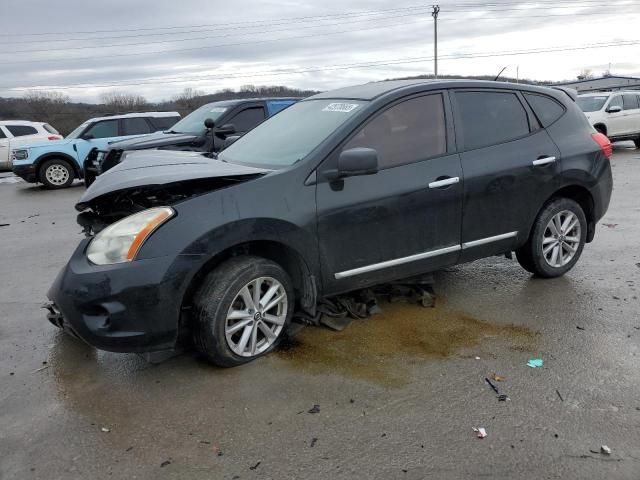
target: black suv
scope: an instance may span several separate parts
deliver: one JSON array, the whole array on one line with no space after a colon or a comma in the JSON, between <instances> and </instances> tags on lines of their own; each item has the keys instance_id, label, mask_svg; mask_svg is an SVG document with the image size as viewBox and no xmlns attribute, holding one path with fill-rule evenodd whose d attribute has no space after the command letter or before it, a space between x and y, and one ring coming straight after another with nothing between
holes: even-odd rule
<instances>
[{"instance_id":1,"label":"black suv","mask_svg":"<svg viewBox=\"0 0 640 480\"><path fill-rule=\"evenodd\" d=\"M558 277L571 269L594 236L597 222L607 211L612 190L609 140L592 128L568 91L505 83L460 81L397 81L366 84L321 94L297 103L256 128L219 154L217 161L187 152L139 152L137 160L118 165L86 191L76 208L103 221L103 230L82 242L49 291L51 321L99 348L112 351L137 352L173 348L181 332L193 332L195 346L209 360L223 366L239 365L273 349L282 338L295 310L314 316L317 299L425 273L460 263L514 251L522 267L541 277Z\"/></svg>"},{"instance_id":2,"label":"black suv","mask_svg":"<svg viewBox=\"0 0 640 480\"><path fill-rule=\"evenodd\" d=\"M107 150L103 151L95 149L90 152L84 162L85 186L90 186L97 176L105 172L124 160L124 152L147 149L160 149L208 152L217 152L222 149L228 136L240 136L254 128L268 118L299 100L295 98L254 98L250 99L237 99L215 102L204 105L188 115L177 123L169 130L149 136L130 139L111 144ZM205 127L205 122L209 124L209 128Z\"/></svg>"}]
</instances>

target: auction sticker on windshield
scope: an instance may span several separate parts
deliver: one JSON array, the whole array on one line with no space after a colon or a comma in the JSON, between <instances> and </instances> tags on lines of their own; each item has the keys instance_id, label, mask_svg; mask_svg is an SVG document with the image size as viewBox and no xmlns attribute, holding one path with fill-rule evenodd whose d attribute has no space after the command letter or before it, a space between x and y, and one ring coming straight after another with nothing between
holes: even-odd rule
<instances>
[{"instance_id":1,"label":"auction sticker on windshield","mask_svg":"<svg viewBox=\"0 0 640 480\"><path fill-rule=\"evenodd\" d=\"M223 113L226 111L226 107L214 107L210 109L211 114L212 113Z\"/></svg>"},{"instance_id":2,"label":"auction sticker on windshield","mask_svg":"<svg viewBox=\"0 0 640 480\"><path fill-rule=\"evenodd\" d=\"M349 113L356 109L359 105L358 104L342 103L331 103L324 108L323 111L334 112Z\"/></svg>"}]
</instances>

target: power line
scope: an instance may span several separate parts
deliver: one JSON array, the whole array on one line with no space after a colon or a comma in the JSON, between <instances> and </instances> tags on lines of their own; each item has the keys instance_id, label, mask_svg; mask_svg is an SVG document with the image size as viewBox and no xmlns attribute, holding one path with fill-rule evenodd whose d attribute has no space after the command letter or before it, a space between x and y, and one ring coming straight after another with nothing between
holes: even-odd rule
<instances>
[{"instance_id":1,"label":"power line","mask_svg":"<svg viewBox=\"0 0 640 480\"><path fill-rule=\"evenodd\" d=\"M432 8L427 3L400 8L381 10L375 10L334 14L294 17L276 20L259 20L236 22L225 22L225 29L235 25L258 25L278 21L283 21L289 23L296 21L305 21L317 19L327 19L351 16L373 15L393 11L426 8ZM26 33L22 32L0 33L0 37L65 35L76 34L114 33L181 29L219 26L220 22L213 24L209 24L155 27L124 29L92 30L86 31L46 32ZM602 0L563 0L563 6L558 6L556 0L541 0L533 2L517 2L521 6L544 6L548 8L572 8L572 4L576 4L575 8L580 8L580 4L587 6L605 6L610 7L611 3L603 4ZM492 2L490 3L441 3L445 8L452 7L496 7L513 6L512 2Z\"/></svg>"},{"instance_id":2,"label":"power line","mask_svg":"<svg viewBox=\"0 0 640 480\"><path fill-rule=\"evenodd\" d=\"M203 76L199 77L156 77L157 81L139 82L116 82L101 84L80 84L61 86L52 86L44 88L32 87L18 87L0 86L1 89L17 91L62 90L67 90L81 88L106 88L128 86L139 86L160 84L185 83L196 81L231 79L265 76L274 76L337 70L356 68L365 68L425 62L433 60L434 56L429 57L407 57L390 61L356 63L298 69L246 72L240 76L236 74ZM625 41L597 43L578 46L571 46L533 49L512 51L482 52L460 54L440 55L438 60L453 60L498 57L528 55L546 53L553 53L603 48L631 46L640 44L640 40L627 40ZM154 80L152 76L147 80Z\"/></svg>"}]
</instances>

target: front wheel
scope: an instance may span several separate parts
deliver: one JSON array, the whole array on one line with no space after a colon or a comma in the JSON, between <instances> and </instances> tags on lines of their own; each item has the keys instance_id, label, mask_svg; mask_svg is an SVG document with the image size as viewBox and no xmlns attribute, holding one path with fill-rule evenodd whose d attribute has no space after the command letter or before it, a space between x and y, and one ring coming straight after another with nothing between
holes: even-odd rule
<instances>
[{"instance_id":1,"label":"front wheel","mask_svg":"<svg viewBox=\"0 0 640 480\"><path fill-rule=\"evenodd\" d=\"M56 189L67 188L72 184L75 177L75 173L73 168L70 163L62 159L50 159L43 163L39 170L39 179L47 189Z\"/></svg>"},{"instance_id":2,"label":"front wheel","mask_svg":"<svg viewBox=\"0 0 640 480\"><path fill-rule=\"evenodd\" d=\"M571 199L561 198L553 201L546 205L536 219L528 242L520 249L516 253L520 265L528 271L544 278L552 278L561 276L573 268L580 257L585 245L587 236L587 224L584 212L580 205Z\"/></svg>"},{"instance_id":3,"label":"front wheel","mask_svg":"<svg viewBox=\"0 0 640 480\"><path fill-rule=\"evenodd\" d=\"M194 298L194 341L196 349L206 358L214 364L225 367L233 367L253 360L273 350L281 341L291 320L294 307L294 294L291 281L287 274L278 264L263 258L251 256L237 256L219 266L208 275Z\"/></svg>"}]
</instances>

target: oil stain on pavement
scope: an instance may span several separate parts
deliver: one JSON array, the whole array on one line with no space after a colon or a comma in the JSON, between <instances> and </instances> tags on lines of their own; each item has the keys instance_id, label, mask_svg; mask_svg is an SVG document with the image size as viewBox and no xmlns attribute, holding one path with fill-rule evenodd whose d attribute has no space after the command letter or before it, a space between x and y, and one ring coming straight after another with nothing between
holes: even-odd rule
<instances>
[{"instance_id":1,"label":"oil stain on pavement","mask_svg":"<svg viewBox=\"0 0 640 480\"><path fill-rule=\"evenodd\" d=\"M444 305L433 308L425 308L403 303L381 305L383 313L365 320L356 320L341 333L319 328L306 328L281 348L276 354L292 367L311 373L324 374L328 372L373 382L388 387L400 387L407 383L406 374L399 364L416 359L444 359L455 354L463 356L472 350L476 352L486 344L496 341L509 343L511 349L521 351L533 351L537 334L525 327L511 324L496 324L483 321Z\"/></svg>"}]
</instances>

